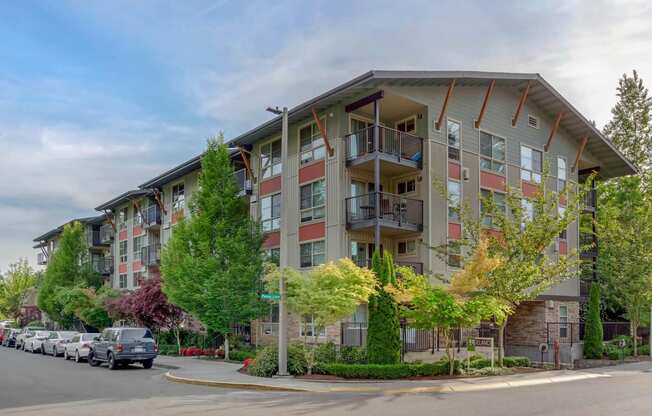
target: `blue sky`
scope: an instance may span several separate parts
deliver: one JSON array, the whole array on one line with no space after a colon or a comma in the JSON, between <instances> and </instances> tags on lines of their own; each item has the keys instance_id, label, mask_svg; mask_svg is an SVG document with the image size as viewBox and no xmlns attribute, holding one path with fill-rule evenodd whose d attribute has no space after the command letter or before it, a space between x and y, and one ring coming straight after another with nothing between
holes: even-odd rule
<instances>
[{"instance_id":1,"label":"blue sky","mask_svg":"<svg viewBox=\"0 0 652 416\"><path fill-rule=\"evenodd\" d=\"M269 105L294 105L370 69L460 69L540 73L585 114L602 126L609 118L619 76L636 68L645 80L651 77L652 6L646 2L561 1L557 2L413 1L184 1L0 1L0 272L20 256L35 261L32 238L74 217L92 215L94 206L201 152L207 138L222 129L229 138L270 118L263 109Z\"/></svg>"}]
</instances>

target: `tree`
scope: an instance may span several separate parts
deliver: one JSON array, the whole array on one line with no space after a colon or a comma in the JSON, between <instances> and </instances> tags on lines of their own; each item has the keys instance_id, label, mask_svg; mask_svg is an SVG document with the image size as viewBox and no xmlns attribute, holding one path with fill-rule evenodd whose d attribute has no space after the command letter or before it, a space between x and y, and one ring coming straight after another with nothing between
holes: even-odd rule
<instances>
[{"instance_id":1,"label":"tree","mask_svg":"<svg viewBox=\"0 0 652 416\"><path fill-rule=\"evenodd\" d=\"M267 287L272 291L278 291L280 274L283 274L286 282L286 294L288 310L298 316L312 321L312 348L308 349L307 359L308 365L308 373L311 374L315 359L315 349L317 344L318 336L326 327L350 316L354 313L358 305L366 303L373 293L376 282L374 274L368 269L359 267L346 257L335 262L330 262L303 273L289 268L279 269L272 264L266 277ZM304 344L307 344L308 328L304 328Z\"/></svg>"},{"instance_id":2,"label":"tree","mask_svg":"<svg viewBox=\"0 0 652 416\"><path fill-rule=\"evenodd\" d=\"M486 197L480 196L482 208L481 218L477 218L465 203L458 210L463 225L464 235L460 241L433 247L444 258L453 246L463 253L476 253L481 241L487 239L489 257L503 260L500 265L490 272L484 292L508 307L512 315L522 302L533 300L548 288L564 280L578 276L580 262L576 250L571 250L565 255L555 256L552 249L559 235L568 228L571 223L578 221L581 204L590 184L592 177L584 184L573 190L569 185L560 193L545 188L544 184L548 183L548 169L546 165L540 182L534 195L526 198L519 189L507 186L504 206L495 203L493 193ZM499 325L499 365L503 365L505 329L508 321L509 313ZM565 209L559 210L560 205L565 205Z\"/></svg>"},{"instance_id":3,"label":"tree","mask_svg":"<svg viewBox=\"0 0 652 416\"><path fill-rule=\"evenodd\" d=\"M583 349L585 358L590 359L598 359L602 357L603 351L603 331L602 322L600 316L600 288L597 282L591 283L589 303L587 317L585 324L584 347Z\"/></svg>"},{"instance_id":4,"label":"tree","mask_svg":"<svg viewBox=\"0 0 652 416\"><path fill-rule=\"evenodd\" d=\"M370 297L368 305L368 314L367 353L369 362L377 364L392 364L400 361L400 351L401 347L398 305L390 293L386 291L386 288L397 283L393 260L390 254L385 252L382 260L378 248L372 256L372 269L376 277L376 293Z\"/></svg>"},{"instance_id":5,"label":"tree","mask_svg":"<svg viewBox=\"0 0 652 416\"><path fill-rule=\"evenodd\" d=\"M147 327L158 333L163 329L167 329L174 333L180 355L181 350L180 331L184 316L183 310L169 302L161 287L161 280L158 278L152 278L144 281L140 287L125 297L121 303L123 310L123 315L128 317L136 322L140 325Z\"/></svg>"},{"instance_id":6,"label":"tree","mask_svg":"<svg viewBox=\"0 0 652 416\"><path fill-rule=\"evenodd\" d=\"M72 315L79 319L86 326L93 330L91 332L101 330L112 325L112 319L108 312L107 303L120 298L119 292L108 287L102 287L98 289L80 286L73 288L62 287L57 291L58 303L64 305L62 312L66 315Z\"/></svg>"},{"instance_id":7,"label":"tree","mask_svg":"<svg viewBox=\"0 0 652 416\"><path fill-rule=\"evenodd\" d=\"M225 356L228 360L229 346L229 337L235 325L247 323L261 314L263 304L259 298L263 269L262 236L259 225L251 218L247 201L239 196L240 191L234 177L228 150L221 136L217 139L209 140L207 150L202 157L202 167L197 190L193 195L190 205L191 217L182 220L175 226L170 240L162 252L161 266L163 290L169 300L197 318L209 329L225 335Z\"/></svg>"},{"instance_id":8,"label":"tree","mask_svg":"<svg viewBox=\"0 0 652 416\"><path fill-rule=\"evenodd\" d=\"M29 265L26 259L19 259L16 263L10 264L9 268L5 275L0 277L0 314L15 320L20 319L21 307L29 290L37 285L37 274Z\"/></svg>"},{"instance_id":9,"label":"tree","mask_svg":"<svg viewBox=\"0 0 652 416\"><path fill-rule=\"evenodd\" d=\"M643 185L650 191L649 175L652 168L652 129L650 125L650 114L652 102L648 95L648 90L643 86L643 81L634 69L630 78L625 73L619 81L617 96L619 100L612 110L613 119L602 129L604 133L639 170L644 176Z\"/></svg>"},{"instance_id":10,"label":"tree","mask_svg":"<svg viewBox=\"0 0 652 416\"><path fill-rule=\"evenodd\" d=\"M601 184L599 188L599 206L596 225L600 252L598 258L597 268L610 304L623 307L630 322L631 334L634 345L634 354L637 354L636 332L644 316L648 314L652 297L652 214L652 201L641 187L641 177L631 176Z\"/></svg>"},{"instance_id":11,"label":"tree","mask_svg":"<svg viewBox=\"0 0 652 416\"><path fill-rule=\"evenodd\" d=\"M60 302L60 288L66 288L71 289L77 287L97 288L101 286L101 280L99 275L93 271L88 258L88 249L86 241L84 225L78 221L70 224L65 225L56 250L51 254L38 295L38 306L41 310L46 312L51 319L64 326L69 326L72 322L72 314L64 313L65 305Z\"/></svg>"}]
</instances>

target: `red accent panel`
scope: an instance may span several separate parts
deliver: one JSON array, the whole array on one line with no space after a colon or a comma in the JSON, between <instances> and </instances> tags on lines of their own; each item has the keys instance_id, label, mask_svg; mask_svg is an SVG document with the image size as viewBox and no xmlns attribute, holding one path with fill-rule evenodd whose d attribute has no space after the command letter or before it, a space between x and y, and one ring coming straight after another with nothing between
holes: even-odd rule
<instances>
[{"instance_id":1,"label":"red accent panel","mask_svg":"<svg viewBox=\"0 0 652 416\"><path fill-rule=\"evenodd\" d=\"M451 239L456 240L460 240L462 237L462 229L461 224L455 223L448 223L448 238Z\"/></svg>"},{"instance_id":2,"label":"red accent panel","mask_svg":"<svg viewBox=\"0 0 652 416\"><path fill-rule=\"evenodd\" d=\"M142 226L134 226L133 230L133 234L134 236L138 236L142 234L143 233L143 229Z\"/></svg>"},{"instance_id":3,"label":"red accent panel","mask_svg":"<svg viewBox=\"0 0 652 416\"><path fill-rule=\"evenodd\" d=\"M461 178L461 165L457 163L449 161L448 164L448 176L453 179L460 180Z\"/></svg>"},{"instance_id":4,"label":"red accent panel","mask_svg":"<svg viewBox=\"0 0 652 416\"><path fill-rule=\"evenodd\" d=\"M326 161L322 160L303 167L299 169L299 183L303 183L311 181L325 176L325 162Z\"/></svg>"},{"instance_id":5,"label":"red accent panel","mask_svg":"<svg viewBox=\"0 0 652 416\"><path fill-rule=\"evenodd\" d=\"M124 274L127 273L127 264L125 263L120 263L119 266L118 270L120 274Z\"/></svg>"},{"instance_id":6,"label":"red accent panel","mask_svg":"<svg viewBox=\"0 0 652 416\"><path fill-rule=\"evenodd\" d=\"M506 192L506 179L504 176L484 171L480 171L480 179L481 187L496 190L503 192Z\"/></svg>"},{"instance_id":7,"label":"red accent panel","mask_svg":"<svg viewBox=\"0 0 652 416\"><path fill-rule=\"evenodd\" d=\"M277 192L281 190L281 176L277 176L271 179L260 182L260 195L264 195Z\"/></svg>"},{"instance_id":8,"label":"red accent panel","mask_svg":"<svg viewBox=\"0 0 652 416\"><path fill-rule=\"evenodd\" d=\"M524 196L530 198L535 196L538 191L538 187L535 185L525 181L522 181L522 192Z\"/></svg>"},{"instance_id":9,"label":"red accent panel","mask_svg":"<svg viewBox=\"0 0 652 416\"><path fill-rule=\"evenodd\" d=\"M487 228L483 229L485 236L495 238L493 239L499 240L503 240L503 235L501 231L491 228Z\"/></svg>"},{"instance_id":10,"label":"red accent panel","mask_svg":"<svg viewBox=\"0 0 652 416\"><path fill-rule=\"evenodd\" d=\"M266 234L265 239L263 245L263 247L267 248L279 246L280 244L280 232L274 232Z\"/></svg>"},{"instance_id":11,"label":"red accent panel","mask_svg":"<svg viewBox=\"0 0 652 416\"><path fill-rule=\"evenodd\" d=\"M568 248L567 241L563 240L559 240L559 254L562 255L567 255L568 253Z\"/></svg>"},{"instance_id":12,"label":"red accent panel","mask_svg":"<svg viewBox=\"0 0 652 416\"><path fill-rule=\"evenodd\" d=\"M122 241L127 240L128 236L128 234L126 229L124 229L119 231L119 241Z\"/></svg>"},{"instance_id":13,"label":"red accent panel","mask_svg":"<svg viewBox=\"0 0 652 416\"><path fill-rule=\"evenodd\" d=\"M564 206L564 208L567 204L567 199L565 195L563 194L559 196L559 205Z\"/></svg>"},{"instance_id":14,"label":"red accent panel","mask_svg":"<svg viewBox=\"0 0 652 416\"><path fill-rule=\"evenodd\" d=\"M172 213L171 222L172 224L176 224L181 219L184 217L184 213L183 209Z\"/></svg>"},{"instance_id":15,"label":"red accent panel","mask_svg":"<svg viewBox=\"0 0 652 416\"><path fill-rule=\"evenodd\" d=\"M142 264L140 260L137 260L132 263L132 270L135 271L140 271L138 270L142 269Z\"/></svg>"},{"instance_id":16,"label":"red accent panel","mask_svg":"<svg viewBox=\"0 0 652 416\"><path fill-rule=\"evenodd\" d=\"M325 222L316 223L305 225L299 227L299 241L313 240L325 237Z\"/></svg>"}]
</instances>

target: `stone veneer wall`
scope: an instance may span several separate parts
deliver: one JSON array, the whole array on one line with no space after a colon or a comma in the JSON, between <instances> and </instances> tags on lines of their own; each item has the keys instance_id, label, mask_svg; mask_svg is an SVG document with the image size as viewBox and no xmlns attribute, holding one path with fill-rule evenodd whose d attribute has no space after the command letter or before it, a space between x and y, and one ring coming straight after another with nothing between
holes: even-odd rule
<instances>
[{"instance_id":1,"label":"stone veneer wall","mask_svg":"<svg viewBox=\"0 0 652 416\"><path fill-rule=\"evenodd\" d=\"M262 334L260 321L254 320L251 325L252 337L251 343L264 345L278 342L277 335L266 335ZM288 335L290 342L303 342L304 340L300 332L300 320L296 315L289 314ZM318 343L324 343L330 341L336 344L340 344L340 338L341 334L340 329L340 323L325 327L326 337L322 336L318 337ZM308 336L307 342L312 342L313 338Z\"/></svg>"},{"instance_id":2,"label":"stone veneer wall","mask_svg":"<svg viewBox=\"0 0 652 416\"><path fill-rule=\"evenodd\" d=\"M548 323L556 323L549 326L550 330L551 339L555 338L559 331L559 311L560 304L568 306L568 319L569 325L567 329L567 338L561 341L570 342L571 332L573 342L579 342L579 301L538 301L526 302L522 304L517 308L516 313L509 318L506 333L506 344L517 345L538 345L541 343L546 342L548 333Z\"/></svg>"}]
</instances>

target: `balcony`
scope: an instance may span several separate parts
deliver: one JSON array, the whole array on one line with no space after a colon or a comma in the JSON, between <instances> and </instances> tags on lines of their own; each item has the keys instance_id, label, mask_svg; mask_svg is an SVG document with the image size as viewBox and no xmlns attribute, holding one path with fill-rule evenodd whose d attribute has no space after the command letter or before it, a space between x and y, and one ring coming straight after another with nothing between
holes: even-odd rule
<instances>
[{"instance_id":1,"label":"balcony","mask_svg":"<svg viewBox=\"0 0 652 416\"><path fill-rule=\"evenodd\" d=\"M396 260L396 265L399 266L406 267L410 267L417 274L423 274L424 267L422 262L397 261Z\"/></svg>"},{"instance_id":2,"label":"balcony","mask_svg":"<svg viewBox=\"0 0 652 416\"><path fill-rule=\"evenodd\" d=\"M360 230L374 227L378 221L386 235L400 234L402 232L421 232L423 228L423 201L382 192L372 193L347 198L345 202L347 230ZM381 209L377 209L377 194Z\"/></svg>"},{"instance_id":3,"label":"balcony","mask_svg":"<svg viewBox=\"0 0 652 416\"><path fill-rule=\"evenodd\" d=\"M593 234L587 233L580 233L580 242L579 240L580 248L580 259L591 259L598 256L598 249L597 240Z\"/></svg>"},{"instance_id":4,"label":"balcony","mask_svg":"<svg viewBox=\"0 0 652 416\"><path fill-rule=\"evenodd\" d=\"M114 230L112 225L110 224L105 224L101 226L99 231L100 235L99 239L101 243L106 245L111 244L111 243L114 239Z\"/></svg>"},{"instance_id":5,"label":"balcony","mask_svg":"<svg viewBox=\"0 0 652 416\"><path fill-rule=\"evenodd\" d=\"M145 209L143 213L143 226L150 228L155 228L160 227L161 223L161 211L158 205L152 204Z\"/></svg>"},{"instance_id":6,"label":"balcony","mask_svg":"<svg viewBox=\"0 0 652 416\"><path fill-rule=\"evenodd\" d=\"M106 245L107 243L102 242L101 235L101 230L98 226L98 228L91 228L93 229L88 228L86 233L87 243L89 247L97 247Z\"/></svg>"},{"instance_id":7,"label":"balcony","mask_svg":"<svg viewBox=\"0 0 652 416\"><path fill-rule=\"evenodd\" d=\"M48 259L46 254L42 252L38 253L37 254L37 265L47 265L47 261Z\"/></svg>"},{"instance_id":8,"label":"balcony","mask_svg":"<svg viewBox=\"0 0 652 416\"><path fill-rule=\"evenodd\" d=\"M155 244L147 246L141 248L141 263L147 267L160 265L161 244Z\"/></svg>"},{"instance_id":9,"label":"balcony","mask_svg":"<svg viewBox=\"0 0 652 416\"><path fill-rule=\"evenodd\" d=\"M374 125L345 136L347 166L354 166L373 171L373 162L377 152L380 157L383 171L390 174L397 174L408 170L421 169L423 157L423 138L383 126L379 126L379 145L377 150L374 141Z\"/></svg>"},{"instance_id":10,"label":"balcony","mask_svg":"<svg viewBox=\"0 0 652 416\"><path fill-rule=\"evenodd\" d=\"M253 190L253 186L246 169L241 169L234 172L234 174L237 183L240 190L240 195L242 196L247 195L251 195Z\"/></svg>"},{"instance_id":11,"label":"balcony","mask_svg":"<svg viewBox=\"0 0 652 416\"><path fill-rule=\"evenodd\" d=\"M109 276L113 274L114 270L114 260L113 256L106 256L102 258L102 261L100 273L104 276Z\"/></svg>"},{"instance_id":12,"label":"balcony","mask_svg":"<svg viewBox=\"0 0 652 416\"><path fill-rule=\"evenodd\" d=\"M583 209L586 212L594 212L596 211L597 201L597 194L595 189L592 189L584 196Z\"/></svg>"}]
</instances>

